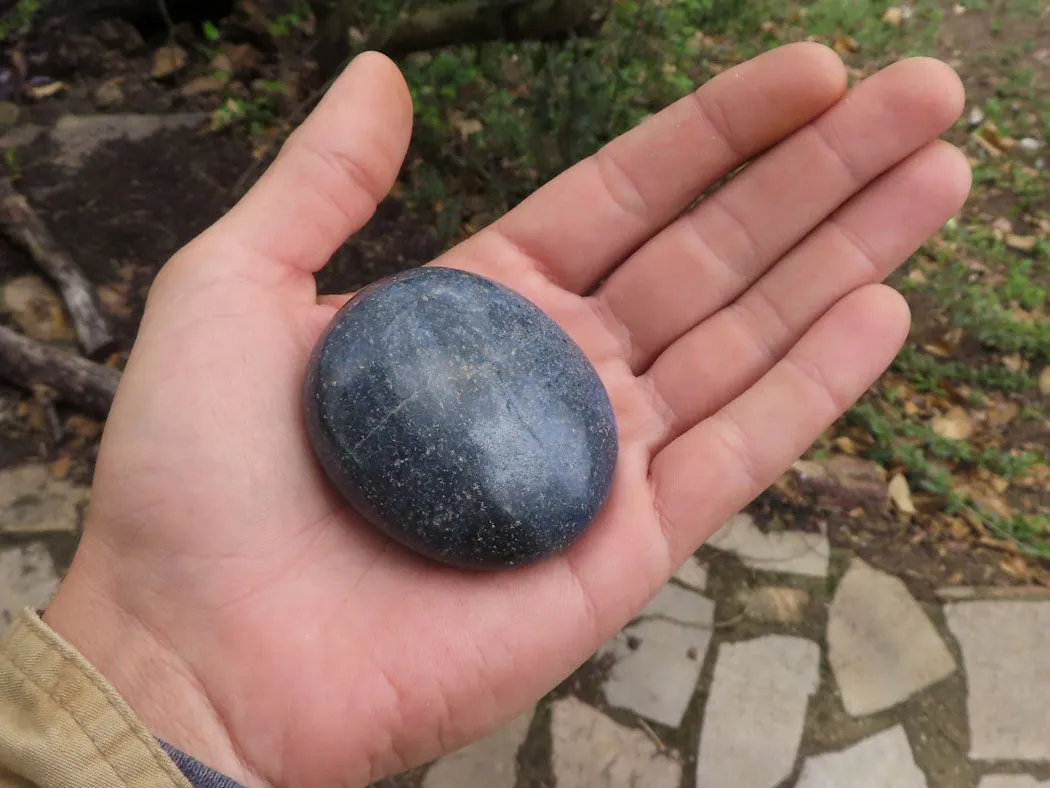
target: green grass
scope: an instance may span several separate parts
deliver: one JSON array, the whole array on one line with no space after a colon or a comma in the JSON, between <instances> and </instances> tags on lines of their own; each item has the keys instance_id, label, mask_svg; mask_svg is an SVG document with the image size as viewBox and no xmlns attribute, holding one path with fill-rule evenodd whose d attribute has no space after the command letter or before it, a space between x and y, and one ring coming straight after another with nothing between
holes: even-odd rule
<instances>
[{"instance_id":1,"label":"green grass","mask_svg":"<svg viewBox=\"0 0 1050 788\"><path fill-rule=\"evenodd\" d=\"M963 384L984 390L1010 393L1036 390L1038 384L1034 376L1024 372L1016 372L1000 365L975 365L958 361L941 359L923 352L909 344L894 362L893 370L910 381L919 392L944 392L944 383Z\"/></svg>"},{"instance_id":2,"label":"green grass","mask_svg":"<svg viewBox=\"0 0 1050 788\"><path fill-rule=\"evenodd\" d=\"M947 494L950 488L936 471L937 463L948 463L962 470L983 469L1012 482L1021 479L1043 458L1034 452L1018 452L993 448L978 448L964 440L954 440L937 435L932 429L915 423L898 410L884 402L878 403L867 402L856 405L847 418L848 423L863 427L875 440L875 447L871 453L873 459L892 464L900 464L919 476L925 483L925 488L939 494Z\"/></svg>"},{"instance_id":3,"label":"green grass","mask_svg":"<svg viewBox=\"0 0 1050 788\"><path fill-rule=\"evenodd\" d=\"M911 6L913 15L899 27L885 23L882 18L889 7L902 5L894 0L818 0L806 7L805 23L812 34L827 37L846 34L853 36L861 45L861 52L867 57L890 53L904 55L930 53L942 15L939 4L930 0L924 0Z\"/></svg>"},{"instance_id":4,"label":"green grass","mask_svg":"<svg viewBox=\"0 0 1050 788\"><path fill-rule=\"evenodd\" d=\"M18 0L14 7L0 17L0 41L4 41L13 35L19 34L29 28L37 15L46 6L47 0Z\"/></svg>"}]
</instances>

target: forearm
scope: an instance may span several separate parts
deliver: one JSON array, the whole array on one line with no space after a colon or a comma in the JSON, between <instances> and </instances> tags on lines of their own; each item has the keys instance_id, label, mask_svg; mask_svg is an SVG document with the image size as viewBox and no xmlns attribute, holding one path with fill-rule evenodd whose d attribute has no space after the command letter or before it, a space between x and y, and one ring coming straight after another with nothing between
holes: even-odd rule
<instances>
[{"instance_id":1,"label":"forearm","mask_svg":"<svg viewBox=\"0 0 1050 788\"><path fill-rule=\"evenodd\" d=\"M120 695L151 735L244 785L255 786L266 784L251 774L236 755L229 734L189 664L174 648L121 604L121 590L113 584L115 559L105 555L104 550L84 541L66 578L43 617L43 622L78 652Z\"/></svg>"},{"instance_id":2,"label":"forearm","mask_svg":"<svg viewBox=\"0 0 1050 788\"><path fill-rule=\"evenodd\" d=\"M126 703L82 656L30 611L21 612L0 642L0 787L9 788L31 785L53 788L111 788L189 788L189 782L143 726Z\"/></svg>"}]
</instances>

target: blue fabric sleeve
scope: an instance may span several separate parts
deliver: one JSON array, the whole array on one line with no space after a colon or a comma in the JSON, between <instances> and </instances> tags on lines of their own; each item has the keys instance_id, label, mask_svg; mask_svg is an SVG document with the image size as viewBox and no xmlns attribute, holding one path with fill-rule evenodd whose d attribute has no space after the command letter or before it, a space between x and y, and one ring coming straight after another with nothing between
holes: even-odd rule
<instances>
[{"instance_id":1,"label":"blue fabric sleeve","mask_svg":"<svg viewBox=\"0 0 1050 788\"><path fill-rule=\"evenodd\" d=\"M160 745L171 758L177 767L186 777L194 788L243 788L242 785L220 773L213 770L167 743L158 739Z\"/></svg>"}]
</instances>

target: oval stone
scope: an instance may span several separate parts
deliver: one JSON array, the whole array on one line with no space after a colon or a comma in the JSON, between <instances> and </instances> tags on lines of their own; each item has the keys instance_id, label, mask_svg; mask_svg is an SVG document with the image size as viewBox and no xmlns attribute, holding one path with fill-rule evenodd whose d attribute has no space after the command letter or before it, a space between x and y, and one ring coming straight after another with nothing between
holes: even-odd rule
<instances>
[{"instance_id":1,"label":"oval stone","mask_svg":"<svg viewBox=\"0 0 1050 788\"><path fill-rule=\"evenodd\" d=\"M551 318L520 295L483 277L448 268L426 267L396 275L364 288L339 311L314 350L305 379L305 409L309 437L326 474L355 510L382 531L418 553L451 565L473 568L497 568L528 564L561 551L581 535L600 510L609 494L618 451L615 417L605 389L585 354Z\"/></svg>"}]
</instances>

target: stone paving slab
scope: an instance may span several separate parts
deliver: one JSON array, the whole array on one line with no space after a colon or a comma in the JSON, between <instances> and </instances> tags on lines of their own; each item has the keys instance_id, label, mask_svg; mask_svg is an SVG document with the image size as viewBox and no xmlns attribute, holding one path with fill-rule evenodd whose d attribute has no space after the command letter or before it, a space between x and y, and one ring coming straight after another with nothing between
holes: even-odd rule
<instances>
[{"instance_id":1,"label":"stone paving slab","mask_svg":"<svg viewBox=\"0 0 1050 788\"><path fill-rule=\"evenodd\" d=\"M806 759L796 788L927 788L927 780L917 765L906 734L902 726L896 726L843 750Z\"/></svg>"},{"instance_id":2,"label":"stone paving slab","mask_svg":"<svg viewBox=\"0 0 1050 788\"><path fill-rule=\"evenodd\" d=\"M557 788L679 788L683 768L677 760L662 752L645 733L624 727L577 699L569 697L555 702L552 708L552 764Z\"/></svg>"},{"instance_id":3,"label":"stone paving slab","mask_svg":"<svg viewBox=\"0 0 1050 788\"><path fill-rule=\"evenodd\" d=\"M59 532L75 532L78 526L81 507L89 500L90 490L71 482L52 478L49 468L41 464L29 464L0 471L0 532L19 534Z\"/></svg>"},{"instance_id":4,"label":"stone paving slab","mask_svg":"<svg viewBox=\"0 0 1050 788\"><path fill-rule=\"evenodd\" d=\"M39 609L47 605L59 584L59 579L50 555L41 543L0 550L0 636L7 629L14 617L27 607Z\"/></svg>"},{"instance_id":5,"label":"stone paving slab","mask_svg":"<svg viewBox=\"0 0 1050 788\"><path fill-rule=\"evenodd\" d=\"M535 712L534 707L510 723L487 737L442 758L427 773L423 781L423 788L514 788L517 777L517 754L525 740Z\"/></svg>"},{"instance_id":6,"label":"stone paving slab","mask_svg":"<svg viewBox=\"0 0 1050 788\"><path fill-rule=\"evenodd\" d=\"M809 699L818 690L820 649L816 643L799 638L771 635L744 642L724 644L720 647L700 738L696 784L705 788L775 788L792 772L802 737Z\"/></svg>"},{"instance_id":7,"label":"stone paving slab","mask_svg":"<svg viewBox=\"0 0 1050 788\"><path fill-rule=\"evenodd\" d=\"M666 620L685 625L710 629L713 623L714 611L714 602L699 594L669 584L664 586L639 615L636 620L657 619Z\"/></svg>"},{"instance_id":8,"label":"stone paving slab","mask_svg":"<svg viewBox=\"0 0 1050 788\"><path fill-rule=\"evenodd\" d=\"M971 734L970 757L979 760L1017 760L1050 761L1050 602L1002 601L980 601L947 605L945 611L948 627L960 644L968 685L968 709Z\"/></svg>"},{"instance_id":9,"label":"stone paving slab","mask_svg":"<svg viewBox=\"0 0 1050 788\"><path fill-rule=\"evenodd\" d=\"M708 577L706 564L702 562L695 556L691 556L675 574L674 577L677 581L694 590L702 592L706 589Z\"/></svg>"},{"instance_id":10,"label":"stone paving slab","mask_svg":"<svg viewBox=\"0 0 1050 788\"><path fill-rule=\"evenodd\" d=\"M668 584L643 612L639 620L627 627L599 652L600 656L611 655L615 661L603 686L606 699L612 706L628 709L650 720L673 727L679 727L694 692L712 636L714 605L711 601L688 590Z\"/></svg>"},{"instance_id":11,"label":"stone paving slab","mask_svg":"<svg viewBox=\"0 0 1050 788\"><path fill-rule=\"evenodd\" d=\"M1050 781L1044 782L1040 782L1031 776L1023 775L993 775L982 778L977 788L1050 788Z\"/></svg>"},{"instance_id":12,"label":"stone paving slab","mask_svg":"<svg viewBox=\"0 0 1050 788\"><path fill-rule=\"evenodd\" d=\"M828 632L829 660L847 713L855 717L863 716L890 708L906 700L917 692L952 675L956 668L954 659L932 623L899 579L873 569L856 558L839 585L829 610Z\"/></svg>"},{"instance_id":13,"label":"stone paving slab","mask_svg":"<svg viewBox=\"0 0 1050 788\"><path fill-rule=\"evenodd\" d=\"M765 533L758 528L751 516L742 514L733 517L707 541L707 545L718 550L736 555L745 565L755 569L817 577L827 577L830 549L827 537L821 534L792 531Z\"/></svg>"}]
</instances>

